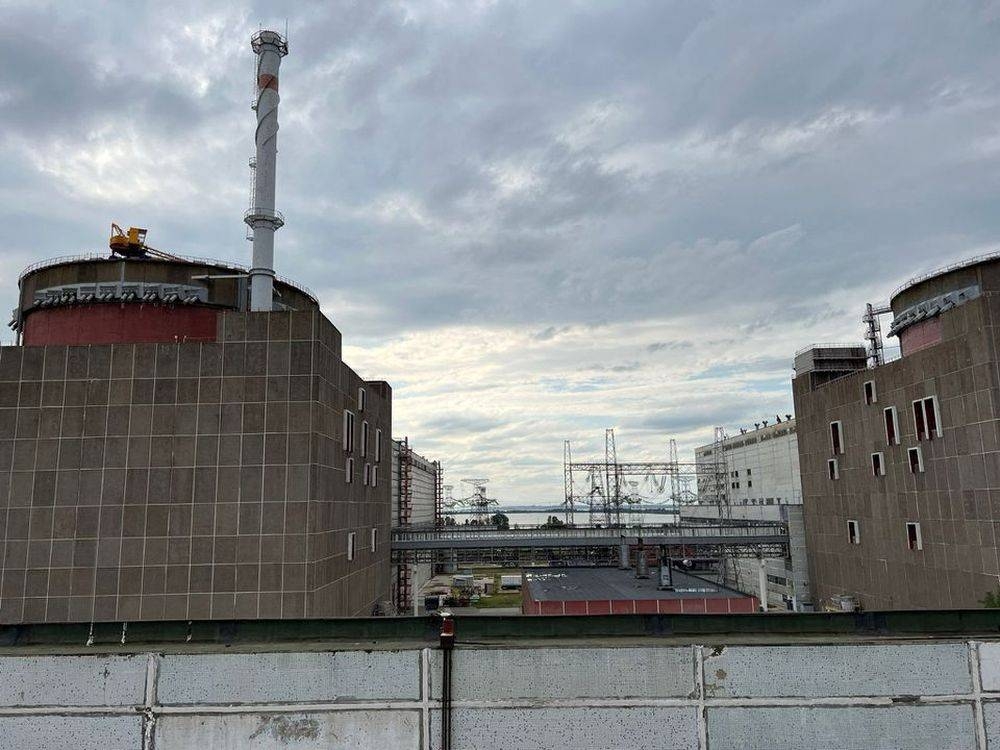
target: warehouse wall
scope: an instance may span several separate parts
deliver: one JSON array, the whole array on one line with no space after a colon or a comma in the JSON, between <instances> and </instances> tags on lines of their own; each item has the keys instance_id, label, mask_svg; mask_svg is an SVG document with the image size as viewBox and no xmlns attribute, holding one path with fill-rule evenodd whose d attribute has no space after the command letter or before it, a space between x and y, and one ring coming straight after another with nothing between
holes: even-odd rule
<instances>
[{"instance_id":1,"label":"warehouse wall","mask_svg":"<svg viewBox=\"0 0 1000 750\"><path fill-rule=\"evenodd\" d=\"M915 643L592 647L461 648L455 652L453 674L453 748L682 748L722 750L729 748L1000 748L1000 643L935 640ZM367 651L97 655L20 655L0 657L0 748L32 749L63 747L86 750L269 748L439 748L441 652L431 649Z\"/></svg>"}]
</instances>

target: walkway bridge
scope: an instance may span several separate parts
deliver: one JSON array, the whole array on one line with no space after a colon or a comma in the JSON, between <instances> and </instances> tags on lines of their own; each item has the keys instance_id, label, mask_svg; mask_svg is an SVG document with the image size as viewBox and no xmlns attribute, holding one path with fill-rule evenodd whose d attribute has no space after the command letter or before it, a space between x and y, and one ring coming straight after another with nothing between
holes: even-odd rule
<instances>
[{"instance_id":1,"label":"walkway bridge","mask_svg":"<svg viewBox=\"0 0 1000 750\"><path fill-rule=\"evenodd\" d=\"M615 556L622 545L663 548L665 553L675 557L717 558L722 557L780 558L788 555L788 531L785 523L741 521L721 523L685 523L638 527L610 528L522 528L502 530L493 527L397 528L392 531L391 545L394 562L472 562L512 557L542 559L596 557L612 552Z\"/></svg>"}]
</instances>

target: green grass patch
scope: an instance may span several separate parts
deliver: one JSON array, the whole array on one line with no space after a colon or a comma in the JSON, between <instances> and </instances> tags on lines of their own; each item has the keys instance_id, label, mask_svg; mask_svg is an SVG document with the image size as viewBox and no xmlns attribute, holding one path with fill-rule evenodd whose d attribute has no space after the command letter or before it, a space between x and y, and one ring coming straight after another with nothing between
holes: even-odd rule
<instances>
[{"instance_id":1,"label":"green grass patch","mask_svg":"<svg viewBox=\"0 0 1000 750\"><path fill-rule=\"evenodd\" d=\"M487 597L482 597L477 601L473 603L473 607L482 608L520 608L521 604L521 593L516 591L506 592L506 591Z\"/></svg>"}]
</instances>

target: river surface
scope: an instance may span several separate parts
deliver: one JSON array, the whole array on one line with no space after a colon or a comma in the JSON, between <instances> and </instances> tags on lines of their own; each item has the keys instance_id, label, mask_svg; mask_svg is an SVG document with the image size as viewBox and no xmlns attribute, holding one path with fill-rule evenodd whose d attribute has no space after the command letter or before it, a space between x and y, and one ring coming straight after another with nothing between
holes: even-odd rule
<instances>
[{"instance_id":1,"label":"river surface","mask_svg":"<svg viewBox=\"0 0 1000 750\"><path fill-rule=\"evenodd\" d=\"M508 515L512 528L523 527L536 527L545 523L548 517L555 515L561 521L565 519L562 512L532 513L512 513ZM676 521L676 515L665 513L649 513L642 516L641 522L648 525L671 523ZM472 519L472 513L454 513L445 517L453 517L458 525L463 525L466 519ZM582 525L589 524L589 514L585 511L575 513L575 523ZM635 516L630 521L627 516L623 516L623 521L627 521L631 524L640 522L639 516Z\"/></svg>"}]
</instances>

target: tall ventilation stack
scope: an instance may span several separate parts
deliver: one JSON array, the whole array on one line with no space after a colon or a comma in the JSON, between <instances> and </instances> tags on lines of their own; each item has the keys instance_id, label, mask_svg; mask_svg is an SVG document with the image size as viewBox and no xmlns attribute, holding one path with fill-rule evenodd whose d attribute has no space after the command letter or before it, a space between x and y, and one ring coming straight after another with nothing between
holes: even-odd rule
<instances>
[{"instance_id":1,"label":"tall ventilation stack","mask_svg":"<svg viewBox=\"0 0 1000 750\"><path fill-rule=\"evenodd\" d=\"M251 206L243 218L253 232L252 267L250 273L250 310L255 311L271 311L273 304L273 282L274 232L284 224L282 213L275 210L275 177L278 127L277 114L279 100L278 77L281 60L288 52L287 40L280 33L263 29L252 36L250 45L257 56L256 98L252 106L257 116L255 139L256 150L254 191Z\"/></svg>"}]
</instances>

